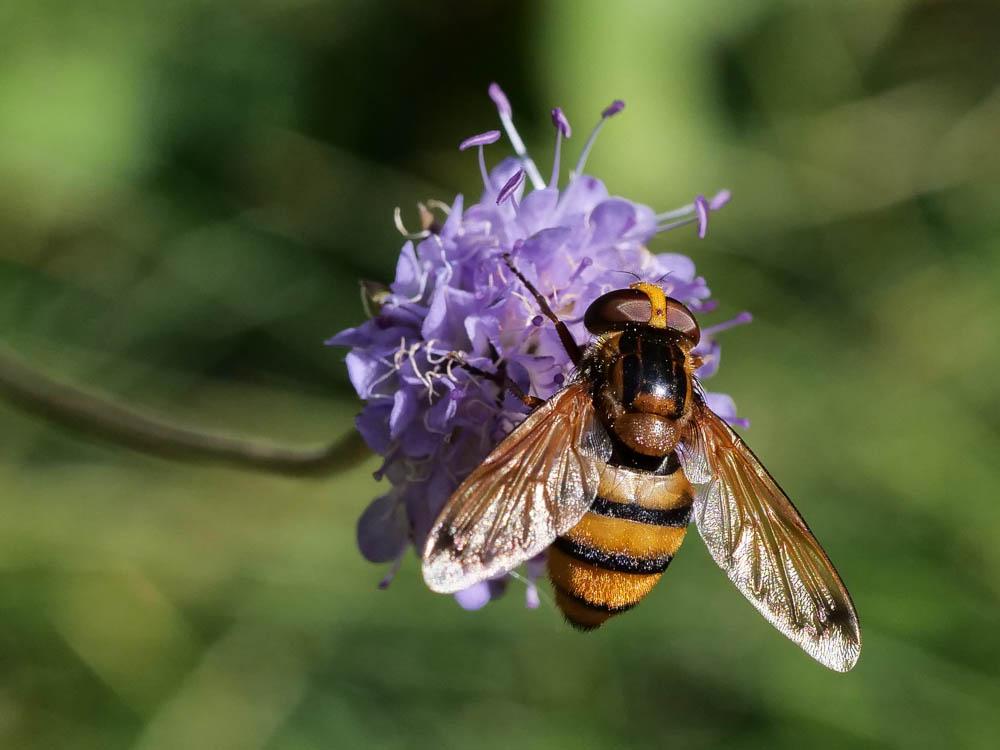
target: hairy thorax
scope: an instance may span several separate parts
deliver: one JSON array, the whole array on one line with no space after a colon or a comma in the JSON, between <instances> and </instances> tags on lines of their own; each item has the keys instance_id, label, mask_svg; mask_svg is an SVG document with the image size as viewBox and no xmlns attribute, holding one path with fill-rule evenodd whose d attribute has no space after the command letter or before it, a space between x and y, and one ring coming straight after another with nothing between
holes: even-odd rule
<instances>
[{"instance_id":1,"label":"hairy thorax","mask_svg":"<svg viewBox=\"0 0 1000 750\"><path fill-rule=\"evenodd\" d=\"M637 453L649 456L665 456L675 449L680 437L680 432L690 415L692 385L690 344L668 330L654 329L648 326L630 326L627 330L602 337L588 353L583 366L588 368L594 388L593 395L598 414L608 431L623 444Z\"/></svg>"}]
</instances>

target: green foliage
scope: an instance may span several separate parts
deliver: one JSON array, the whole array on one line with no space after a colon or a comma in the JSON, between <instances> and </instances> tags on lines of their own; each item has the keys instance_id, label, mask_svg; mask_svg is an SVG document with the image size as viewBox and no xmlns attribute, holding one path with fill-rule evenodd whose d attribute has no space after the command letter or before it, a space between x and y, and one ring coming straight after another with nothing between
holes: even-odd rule
<instances>
[{"instance_id":1,"label":"green foliage","mask_svg":"<svg viewBox=\"0 0 1000 750\"><path fill-rule=\"evenodd\" d=\"M321 443L350 429L354 404L339 353L321 347L324 337L361 319L356 278L390 278L400 241L391 224L392 207L476 189L479 171L455 145L495 121L485 86L498 75L542 164L551 150L547 106L560 104L580 133L612 97L625 98L629 109L606 128L590 164L613 191L668 209L699 191L729 186L735 196L702 243L675 231L653 248L690 253L728 310L752 309L756 323L729 335L719 382L754 423L747 437L799 504L853 591L866 635L860 665L848 676L827 673L772 631L717 572L694 534L656 592L633 613L586 637L566 629L550 602L527 612L516 587L505 600L472 615L424 590L412 558L387 593L374 588L383 571L362 562L354 548L354 520L377 490L370 463L341 476L295 479L158 460L51 425L0 400L0 649L0 746L14 748L270 748L380 747L992 748L1000 725L1000 564L997 489L1000 248L998 10L987 2L481 3L443 13L422 3L274 2L223 4L191 0L178 3L23 3L0 14L0 333L45 370L191 424L301 444Z\"/></svg>"}]
</instances>

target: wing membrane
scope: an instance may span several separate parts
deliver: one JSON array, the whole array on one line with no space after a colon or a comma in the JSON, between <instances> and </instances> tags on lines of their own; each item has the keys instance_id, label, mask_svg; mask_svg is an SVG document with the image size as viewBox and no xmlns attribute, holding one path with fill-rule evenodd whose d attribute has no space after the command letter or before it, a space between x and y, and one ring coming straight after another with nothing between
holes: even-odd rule
<instances>
[{"instance_id":1,"label":"wing membrane","mask_svg":"<svg viewBox=\"0 0 1000 750\"><path fill-rule=\"evenodd\" d=\"M591 505L597 493L600 472L611 451L611 441L596 417L586 383L572 383L548 400L515 429L452 494L432 528L423 552L423 574L428 586L436 592L451 593L507 571L544 550L560 534L573 527Z\"/></svg>"},{"instance_id":2,"label":"wing membrane","mask_svg":"<svg viewBox=\"0 0 1000 750\"><path fill-rule=\"evenodd\" d=\"M699 398L693 416L678 452L685 474L696 487L694 517L700 533L716 563L769 622L825 666L838 671L849 671L860 654L861 640L858 618L849 594L834 567L793 504L742 439Z\"/></svg>"}]
</instances>

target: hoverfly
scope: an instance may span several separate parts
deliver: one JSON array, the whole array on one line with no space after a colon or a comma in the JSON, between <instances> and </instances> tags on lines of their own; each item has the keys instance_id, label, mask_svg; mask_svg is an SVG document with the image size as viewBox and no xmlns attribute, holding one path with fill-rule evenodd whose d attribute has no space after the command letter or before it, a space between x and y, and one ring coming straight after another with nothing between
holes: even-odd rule
<instances>
[{"instance_id":1,"label":"hoverfly","mask_svg":"<svg viewBox=\"0 0 1000 750\"><path fill-rule=\"evenodd\" d=\"M506 572L547 549L549 574L557 605L571 625L588 631L636 605L653 589L681 545L692 517L714 561L773 626L828 668L846 672L856 664L861 646L859 623L851 598L833 565L786 494L734 430L710 409L694 373L701 361L692 353L701 335L693 312L653 284L639 282L597 298L586 311L584 325L597 338L582 351L542 296L505 256L507 263L555 326L577 372L553 397L539 404L454 491L432 528L423 551L423 575L430 589L447 594Z\"/></svg>"}]
</instances>

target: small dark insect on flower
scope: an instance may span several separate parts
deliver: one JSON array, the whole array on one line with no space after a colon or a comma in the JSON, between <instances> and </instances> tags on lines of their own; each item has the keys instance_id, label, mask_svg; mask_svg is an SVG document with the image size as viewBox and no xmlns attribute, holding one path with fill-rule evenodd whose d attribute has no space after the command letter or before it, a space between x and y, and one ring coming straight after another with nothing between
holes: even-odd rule
<instances>
[{"instance_id":1,"label":"small dark insect on flower","mask_svg":"<svg viewBox=\"0 0 1000 750\"><path fill-rule=\"evenodd\" d=\"M525 393L545 400L558 390L571 374L571 363L557 333L502 259L507 253L581 343L588 340L582 314L597 297L637 280L655 283L695 313L707 313L717 307L690 257L676 253L651 254L646 245L659 233L692 224L701 238L706 234L710 214L729 202L728 190L663 213L641 204L611 195L600 180L585 173L587 157L604 122L624 110L624 102L615 101L605 108L565 180L561 173L562 142L571 136L570 122L560 108L551 110L556 140L554 162L547 182L530 156L513 123L511 105L495 83L488 89L515 155L489 168L485 149L501 139L497 129L467 138L458 148L476 150L484 188L479 201L467 207L461 194L448 204L432 200L420 205L420 230L408 233L397 209L396 224L405 237L393 282L387 287L366 281L362 289L370 320L334 336L326 343L351 348L346 358L351 383L365 404L356 422L359 431L371 449L385 459L376 476L389 480L389 490L370 504L358 522L358 541L362 554L372 562L394 563L381 585L387 585L409 546L421 549L437 515L453 491L512 428L525 418L528 408L501 385L507 378ZM696 353L703 361L696 374L702 380L714 374L719 364L718 332L751 319L745 312L732 320L703 328ZM479 608L506 589L507 576L474 584L455 595L462 607ZM730 423L744 425L729 395L708 392L708 406ZM528 606L538 606L535 582L545 564L538 558L527 563Z\"/></svg>"}]
</instances>

